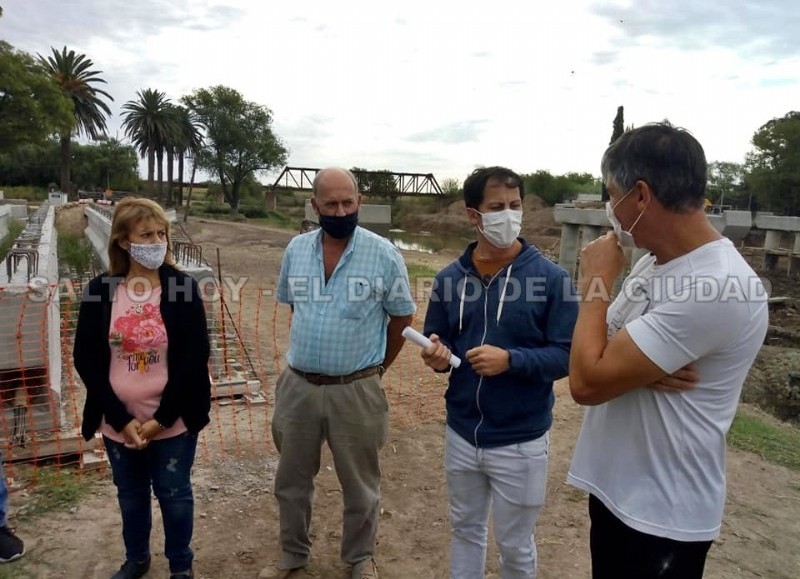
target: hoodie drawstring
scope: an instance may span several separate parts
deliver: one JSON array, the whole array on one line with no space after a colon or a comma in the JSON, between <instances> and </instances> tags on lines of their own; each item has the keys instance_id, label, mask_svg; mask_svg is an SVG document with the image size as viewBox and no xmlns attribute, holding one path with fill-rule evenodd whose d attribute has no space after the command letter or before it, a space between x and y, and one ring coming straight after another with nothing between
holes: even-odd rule
<instances>
[{"instance_id":1,"label":"hoodie drawstring","mask_svg":"<svg viewBox=\"0 0 800 579\"><path fill-rule=\"evenodd\" d=\"M514 263L509 264L504 284L499 301L498 309L496 317L496 323L498 326L500 321L507 289L511 272Z\"/></svg>"},{"instance_id":2,"label":"hoodie drawstring","mask_svg":"<svg viewBox=\"0 0 800 579\"><path fill-rule=\"evenodd\" d=\"M466 272L464 276L464 281L460 297L459 310L459 334L462 332L463 322L464 305L466 292L466 287L468 279L468 275Z\"/></svg>"}]
</instances>

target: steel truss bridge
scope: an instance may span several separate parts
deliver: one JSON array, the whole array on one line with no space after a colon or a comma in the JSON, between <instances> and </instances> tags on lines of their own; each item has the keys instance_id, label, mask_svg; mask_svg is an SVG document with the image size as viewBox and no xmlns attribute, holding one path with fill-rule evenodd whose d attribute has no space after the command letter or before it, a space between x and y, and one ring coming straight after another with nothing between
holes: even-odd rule
<instances>
[{"instance_id":1,"label":"steel truss bridge","mask_svg":"<svg viewBox=\"0 0 800 579\"><path fill-rule=\"evenodd\" d=\"M405 173L386 171L372 171L356 169L351 170L358 180L360 192L368 196L436 196L444 194L441 188L433 174ZM292 167L286 166L272 185L270 190L285 189L306 190L311 191L314 178L321 169L316 168Z\"/></svg>"}]
</instances>

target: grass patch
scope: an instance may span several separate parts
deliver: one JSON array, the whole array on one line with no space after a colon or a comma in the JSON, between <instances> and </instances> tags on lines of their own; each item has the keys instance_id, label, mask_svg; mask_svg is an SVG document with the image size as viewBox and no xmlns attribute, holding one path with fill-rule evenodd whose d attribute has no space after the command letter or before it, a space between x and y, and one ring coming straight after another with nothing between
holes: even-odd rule
<instances>
[{"instance_id":1,"label":"grass patch","mask_svg":"<svg viewBox=\"0 0 800 579\"><path fill-rule=\"evenodd\" d=\"M23 199L32 202L40 202L45 200L49 197L46 188L27 186L0 186L0 190L3 190L5 199Z\"/></svg>"},{"instance_id":2,"label":"grass patch","mask_svg":"<svg viewBox=\"0 0 800 579\"><path fill-rule=\"evenodd\" d=\"M270 212L264 217L258 217L251 220L255 222L261 223L278 228L287 229L299 230L299 221L295 219L292 219L282 214L275 212Z\"/></svg>"},{"instance_id":3,"label":"grass patch","mask_svg":"<svg viewBox=\"0 0 800 579\"><path fill-rule=\"evenodd\" d=\"M77 472L64 469L59 470L47 468L41 468L30 481L32 485L30 496L30 502L19 511L18 518L33 518L52 511L66 509L77 504L89 491L94 483L93 478L85 473L81 474Z\"/></svg>"},{"instance_id":4,"label":"grass patch","mask_svg":"<svg viewBox=\"0 0 800 579\"><path fill-rule=\"evenodd\" d=\"M416 263L407 263L407 268L410 281L420 278L434 278L438 271L439 270L434 269L427 265Z\"/></svg>"},{"instance_id":5,"label":"grass patch","mask_svg":"<svg viewBox=\"0 0 800 579\"><path fill-rule=\"evenodd\" d=\"M800 430L784 424L773 425L766 420L756 415L740 409L737 413L727 437L728 443L732 447L757 454L767 461L787 467L794 470L800 470Z\"/></svg>"},{"instance_id":6,"label":"grass patch","mask_svg":"<svg viewBox=\"0 0 800 579\"><path fill-rule=\"evenodd\" d=\"M58 257L60 262L67 265L71 268L78 272L86 272L91 270L94 263L94 252L92 246L85 237L71 234L64 234L59 236L58 241Z\"/></svg>"},{"instance_id":7,"label":"grass patch","mask_svg":"<svg viewBox=\"0 0 800 579\"><path fill-rule=\"evenodd\" d=\"M33 572L25 568L25 557L23 559L9 563L0 567L0 579L37 579Z\"/></svg>"},{"instance_id":8,"label":"grass patch","mask_svg":"<svg viewBox=\"0 0 800 579\"><path fill-rule=\"evenodd\" d=\"M0 242L0 262L4 260L8 252L11 248L14 242L23 230L24 226L21 221L14 219L10 219L8 222L8 230L6 235Z\"/></svg>"}]
</instances>

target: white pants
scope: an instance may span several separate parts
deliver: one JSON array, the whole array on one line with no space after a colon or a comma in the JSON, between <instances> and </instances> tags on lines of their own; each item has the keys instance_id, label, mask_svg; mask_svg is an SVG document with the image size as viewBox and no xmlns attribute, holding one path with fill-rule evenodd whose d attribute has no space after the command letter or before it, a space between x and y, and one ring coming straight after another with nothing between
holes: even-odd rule
<instances>
[{"instance_id":1,"label":"white pants","mask_svg":"<svg viewBox=\"0 0 800 579\"><path fill-rule=\"evenodd\" d=\"M500 575L502 579L533 579L536 574L536 548L534 538L535 522L545 499L548 467L549 432L538 439L502 447L484 449L474 447L447 426L446 433L445 464L450 506L451 540L451 579L483 579L485 572L489 511L491 505L495 537L500 556Z\"/></svg>"}]
</instances>

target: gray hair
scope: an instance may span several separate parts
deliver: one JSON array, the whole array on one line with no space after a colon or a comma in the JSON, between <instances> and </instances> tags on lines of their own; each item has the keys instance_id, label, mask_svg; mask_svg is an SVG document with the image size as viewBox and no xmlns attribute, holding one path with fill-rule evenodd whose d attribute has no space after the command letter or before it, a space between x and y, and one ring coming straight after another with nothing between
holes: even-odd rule
<instances>
[{"instance_id":1,"label":"gray hair","mask_svg":"<svg viewBox=\"0 0 800 579\"><path fill-rule=\"evenodd\" d=\"M693 211L703 206L707 179L707 164L702 145L687 131L665 122L646 125L626 132L607 148L600 163L603 185L613 183L624 193L630 190L638 180L645 181L653 192L655 196L666 209L680 213Z\"/></svg>"}]
</instances>

